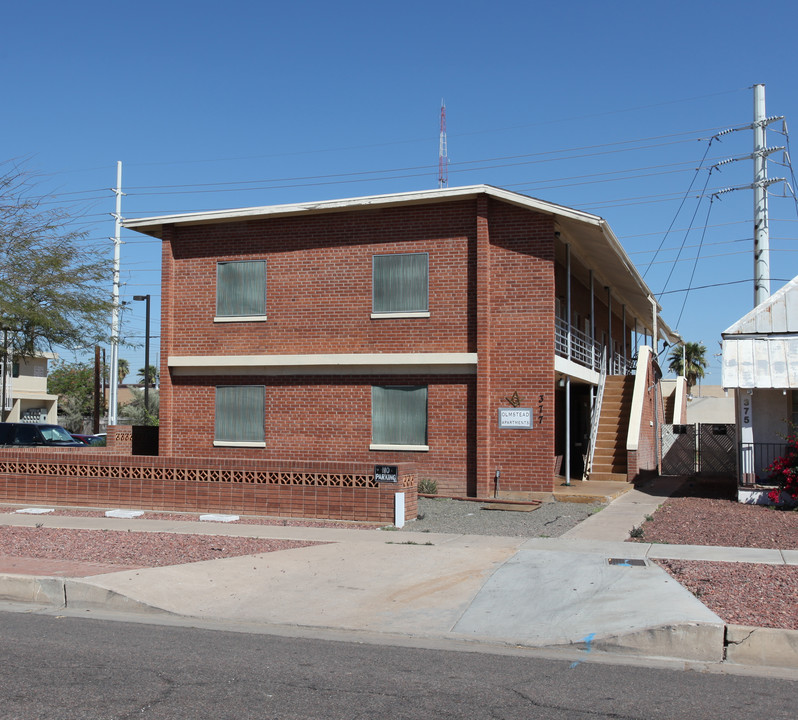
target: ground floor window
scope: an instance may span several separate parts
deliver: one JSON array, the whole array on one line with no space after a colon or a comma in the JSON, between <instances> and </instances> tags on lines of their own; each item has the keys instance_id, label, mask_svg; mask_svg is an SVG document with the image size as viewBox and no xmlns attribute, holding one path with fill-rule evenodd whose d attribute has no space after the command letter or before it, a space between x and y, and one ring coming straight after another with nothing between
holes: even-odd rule
<instances>
[{"instance_id":1,"label":"ground floor window","mask_svg":"<svg viewBox=\"0 0 798 720\"><path fill-rule=\"evenodd\" d=\"M420 450L427 450L427 386L372 386L372 449L389 449L400 448Z\"/></svg>"},{"instance_id":2,"label":"ground floor window","mask_svg":"<svg viewBox=\"0 0 798 720\"><path fill-rule=\"evenodd\" d=\"M218 445L250 445L261 446L265 445L265 386L217 386L215 394L215 427L214 442Z\"/></svg>"}]
</instances>

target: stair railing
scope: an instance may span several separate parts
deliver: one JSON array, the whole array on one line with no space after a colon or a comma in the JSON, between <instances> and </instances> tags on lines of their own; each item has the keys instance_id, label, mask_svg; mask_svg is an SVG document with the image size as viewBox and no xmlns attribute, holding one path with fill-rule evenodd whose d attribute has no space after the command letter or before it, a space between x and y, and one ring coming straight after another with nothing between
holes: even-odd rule
<instances>
[{"instance_id":1,"label":"stair railing","mask_svg":"<svg viewBox=\"0 0 798 720\"><path fill-rule=\"evenodd\" d=\"M601 409L607 374L607 352L605 347L602 351L600 367L600 374L592 411L590 433L587 450L584 459L583 481L587 481L591 473L598 433Z\"/></svg>"}]
</instances>

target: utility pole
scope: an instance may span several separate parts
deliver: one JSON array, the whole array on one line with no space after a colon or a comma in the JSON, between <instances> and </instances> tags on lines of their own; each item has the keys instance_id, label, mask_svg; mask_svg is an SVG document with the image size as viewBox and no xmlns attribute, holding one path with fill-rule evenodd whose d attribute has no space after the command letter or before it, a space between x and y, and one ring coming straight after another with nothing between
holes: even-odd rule
<instances>
[{"instance_id":1,"label":"utility pole","mask_svg":"<svg viewBox=\"0 0 798 720\"><path fill-rule=\"evenodd\" d=\"M100 429L100 415L102 406L100 393L101 381L100 347L95 344L94 353L94 388L93 420L92 431L95 435L99 433Z\"/></svg>"},{"instance_id":2,"label":"utility pole","mask_svg":"<svg viewBox=\"0 0 798 720\"><path fill-rule=\"evenodd\" d=\"M783 119L783 116L767 117L765 107L765 84L756 84L754 88L754 121L752 126L754 133L754 150L752 155L754 162L754 181L752 186L754 191L754 307L770 297L770 277L768 199L768 187L774 183L785 182L784 178L767 178L767 158L772 153L785 150L785 147L768 147L766 140L766 129L769 124Z\"/></svg>"},{"instance_id":3,"label":"utility pole","mask_svg":"<svg viewBox=\"0 0 798 720\"><path fill-rule=\"evenodd\" d=\"M7 404L7 400L10 394L8 366L8 333L9 329L3 326L3 346L2 369L2 398L0 406L0 418L4 423L6 419Z\"/></svg>"},{"instance_id":4,"label":"utility pole","mask_svg":"<svg viewBox=\"0 0 798 720\"><path fill-rule=\"evenodd\" d=\"M767 178L767 159L772 153L785 150L784 147L767 147L766 130L768 125L779 120L783 120L783 116L766 117L765 102L765 84L757 84L753 86L754 96L754 119L751 125L726 129L712 138L714 139L731 132L753 129L754 136L753 153L747 156L729 158L713 165L713 169L732 162L750 159L754 161L754 176L752 185L725 188L714 193L715 197L728 192L751 189L754 191L754 257L753 277L754 283L754 303L755 307L770 297L770 283L771 277L769 249L768 186L776 183L785 182L785 178Z\"/></svg>"},{"instance_id":5,"label":"utility pole","mask_svg":"<svg viewBox=\"0 0 798 720\"><path fill-rule=\"evenodd\" d=\"M758 305L770 296L769 229L768 222L767 189L767 156L766 133L767 121L765 109L765 84L755 84L754 89L754 120L753 124L754 142L753 160L754 166L754 306Z\"/></svg>"},{"instance_id":6,"label":"utility pole","mask_svg":"<svg viewBox=\"0 0 798 720\"><path fill-rule=\"evenodd\" d=\"M121 203L122 161L117 162L117 183L114 191L116 196L115 227L115 234L112 239L114 244L113 288L112 311L110 374L109 380L110 386L108 416L108 425L116 425L118 409L118 362L119 326L119 287L121 232Z\"/></svg>"}]
</instances>

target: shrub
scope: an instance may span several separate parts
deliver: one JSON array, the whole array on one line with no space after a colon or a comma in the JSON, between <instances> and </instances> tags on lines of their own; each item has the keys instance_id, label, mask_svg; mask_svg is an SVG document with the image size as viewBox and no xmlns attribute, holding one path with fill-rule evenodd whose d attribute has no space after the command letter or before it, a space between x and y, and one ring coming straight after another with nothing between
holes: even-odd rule
<instances>
[{"instance_id":1,"label":"shrub","mask_svg":"<svg viewBox=\"0 0 798 720\"><path fill-rule=\"evenodd\" d=\"M791 433L785 437L787 444L787 449L784 455L775 459L766 469L769 474L769 479L777 484L778 488L768 493L769 499L776 504L782 500L782 493L786 493L793 501L798 500L798 437L795 427L791 427Z\"/></svg>"},{"instance_id":2,"label":"shrub","mask_svg":"<svg viewBox=\"0 0 798 720\"><path fill-rule=\"evenodd\" d=\"M431 479L427 478L419 479L418 488L418 493L426 495L436 495L438 490L437 486L437 482Z\"/></svg>"}]
</instances>

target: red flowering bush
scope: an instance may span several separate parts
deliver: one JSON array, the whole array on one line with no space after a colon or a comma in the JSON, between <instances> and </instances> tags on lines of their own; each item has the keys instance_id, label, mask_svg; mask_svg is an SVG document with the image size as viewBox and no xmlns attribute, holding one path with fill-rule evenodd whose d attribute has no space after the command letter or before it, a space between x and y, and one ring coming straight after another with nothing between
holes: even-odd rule
<instances>
[{"instance_id":1,"label":"red flowering bush","mask_svg":"<svg viewBox=\"0 0 798 720\"><path fill-rule=\"evenodd\" d=\"M798 499L798 435L793 427L791 432L785 439L787 443L787 449L784 455L775 459L766 469L770 479L778 484L779 488L768 493L769 499L775 503L781 502L783 492L790 496L794 501Z\"/></svg>"}]
</instances>

